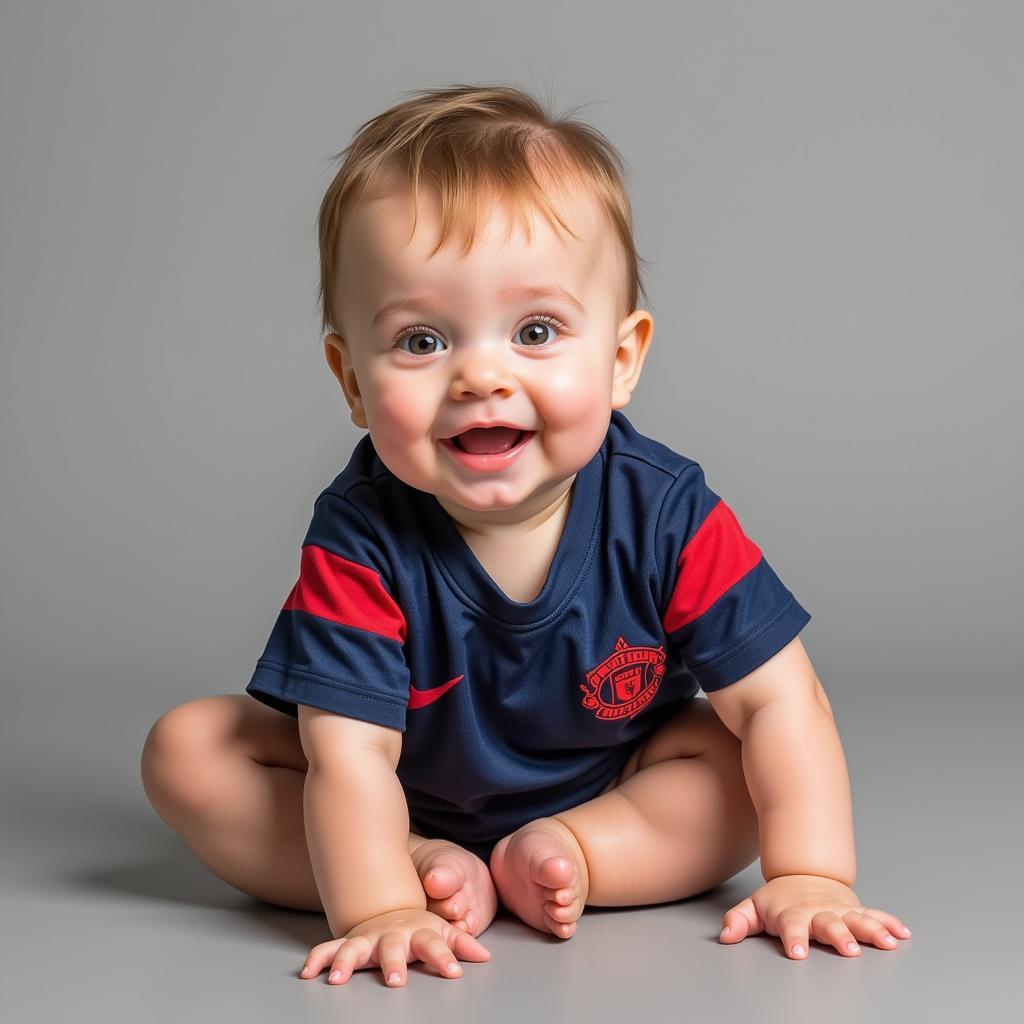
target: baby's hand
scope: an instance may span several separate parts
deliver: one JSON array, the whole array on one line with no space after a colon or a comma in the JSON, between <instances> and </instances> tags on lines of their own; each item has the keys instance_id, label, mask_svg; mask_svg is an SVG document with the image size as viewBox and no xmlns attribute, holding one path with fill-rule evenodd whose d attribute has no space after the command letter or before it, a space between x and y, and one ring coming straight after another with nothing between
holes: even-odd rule
<instances>
[{"instance_id":1,"label":"baby's hand","mask_svg":"<svg viewBox=\"0 0 1024 1024\"><path fill-rule=\"evenodd\" d=\"M844 956L857 956L861 952L856 940L872 943L882 949L895 949L898 939L910 938L910 930L896 917L882 910L865 908L850 887L834 879L815 875L782 875L771 880L724 914L721 941L728 943L739 942L748 935L766 931L781 938L786 953L793 958L802 960L807 954L809 936L820 942L834 945Z\"/></svg>"},{"instance_id":2,"label":"baby's hand","mask_svg":"<svg viewBox=\"0 0 1024 1024\"><path fill-rule=\"evenodd\" d=\"M315 978L326 965L330 964L329 983L346 984L354 971L366 966L380 966L389 986L402 986L406 980L406 963L420 960L435 967L443 977L459 978L462 969L456 958L477 962L489 960L490 952L473 936L427 910L411 909L391 912L371 918L352 927L344 937L332 939L313 947L300 974L303 979Z\"/></svg>"}]
</instances>

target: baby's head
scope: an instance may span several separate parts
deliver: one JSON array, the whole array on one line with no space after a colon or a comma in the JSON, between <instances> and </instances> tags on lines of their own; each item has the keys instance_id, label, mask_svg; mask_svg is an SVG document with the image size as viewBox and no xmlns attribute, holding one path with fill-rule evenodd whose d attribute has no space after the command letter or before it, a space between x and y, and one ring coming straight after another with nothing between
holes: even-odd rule
<instances>
[{"instance_id":1,"label":"baby's head","mask_svg":"<svg viewBox=\"0 0 1024 1024\"><path fill-rule=\"evenodd\" d=\"M464 522L516 522L546 508L602 446L612 410L626 407L640 374L653 329L651 313L637 307L643 287L619 156L601 133L577 121L552 119L533 98L513 87L456 87L422 92L362 125L320 207L321 298L327 362L341 384L354 424L368 429L379 457L395 475L414 488L434 494L449 513ZM478 423L513 427L471 432L460 445L450 439ZM466 453L506 448L524 431L526 436L505 456Z\"/></svg>"}]
</instances>

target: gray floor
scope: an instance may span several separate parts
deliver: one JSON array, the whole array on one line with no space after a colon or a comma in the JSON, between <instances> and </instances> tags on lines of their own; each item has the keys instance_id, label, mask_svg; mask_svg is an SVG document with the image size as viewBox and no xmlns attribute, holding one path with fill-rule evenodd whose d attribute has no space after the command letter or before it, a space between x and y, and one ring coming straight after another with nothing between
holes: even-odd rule
<instances>
[{"instance_id":1,"label":"gray floor","mask_svg":"<svg viewBox=\"0 0 1024 1024\"><path fill-rule=\"evenodd\" d=\"M709 1011L719 1020L761 1012L792 1020L960 1019L965 1012L1008 1010L1019 1002L1011 985L1022 905L1015 883L1017 855L1009 839L1019 832L1019 761L1009 761L1019 718L1006 698L979 702L980 683L967 693L939 680L927 724L916 718L917 702L896 702L847 678L834 681L832 693L853 781L859 862L858 893L864 901L897 913L915 934L891 953L869 948L855 961L815 944L804 963L785 959L777 938L760 935L728 948L715 940L723 911L761 884L756 865L701 898L655 907L587 910L573 939L544 937L503 912L482 938L493 953L489 964L466 964L462 979L448 981L416 964L404 990L387 989L377 970L361 970L341 989L296 977L308 948L328 936L322 916L278 909L250 899L211 875L148 806L138 776L138 756L147 727L162 709L141 700L111 721L108 707L62 700L56 710L16 698L3 719L4 843L2 886L5 923L2 954L5 1019L137 1021L245 1020L251 1024L296 1019L334 1021L344 1012L388 1013L387 1019L554 1020L575 1012L592 1021L678 1021L686 1011ZM922 693L928 681L912 680L907 691Z\"/></svg>"}]
</instances>

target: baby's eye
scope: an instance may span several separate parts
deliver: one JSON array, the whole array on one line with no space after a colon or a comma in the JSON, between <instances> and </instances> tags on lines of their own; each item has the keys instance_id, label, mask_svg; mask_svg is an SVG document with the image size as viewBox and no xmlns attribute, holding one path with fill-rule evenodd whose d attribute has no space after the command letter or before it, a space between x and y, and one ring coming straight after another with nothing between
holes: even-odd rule
<instances>
[{"instance_id":1,"label":"baby's eye","mask_svg":"<svg viewBox=\"0 0 1024 1024\"><path fill-rule=\"evenodd\" d=\"M553 318L545 316L535 318L521 328L517 333L517 337L524 341L526 347L541 347L548 339L548 332L557 337L558 332L556 328L562 326Z\"/></svg>"},{"instance_id":2,"label":"baby's eye","mask_svg":"<svg viewBox=\"0 0 1024 1024\"><path fill-rule=\"evenodd\" d=\"M443 344L437 335L424 328L412 328L397 340L396 345L414 355L429 355L439 350L435 347L428 347L439 343ZM406 349L403 344L406 340L410 341L412 347Z\"/></svg>"}]
</instances>

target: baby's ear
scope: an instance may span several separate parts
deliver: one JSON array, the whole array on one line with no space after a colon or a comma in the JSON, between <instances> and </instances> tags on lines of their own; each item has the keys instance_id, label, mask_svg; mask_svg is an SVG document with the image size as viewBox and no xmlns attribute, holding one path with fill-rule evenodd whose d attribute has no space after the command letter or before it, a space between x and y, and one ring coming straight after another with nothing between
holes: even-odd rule
<instances>
[{"instance_id":1,"label":"baby's ear","mask_svg":"<svg viewBox=\"0 0 1024 1024\"><path fill-rule=\"evenodd\" d=\"M336 333L326 335L324 345L327 362L332 372L338 380L351 411L352 422L361 428L369 429L354 369L346 341Z\"/></svg>"},{"instance_id":2,"label":"baby's ear","mask_svg":"<svg viewBox=\"0 0 1024 1024\"><path fill-rule=\"evenodd\" d=\"M653 336L653 317L647 310L636 310L620 322L613 375L612 409L621 409L628 405L633 391L638 383L649 346Z\"/></svg>"}]
</instances>

